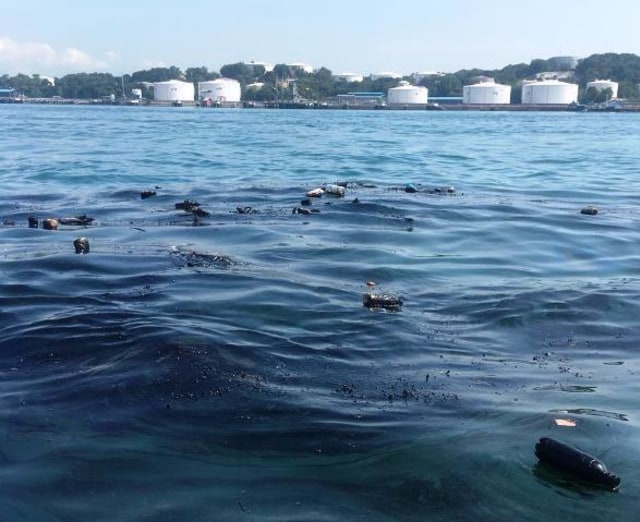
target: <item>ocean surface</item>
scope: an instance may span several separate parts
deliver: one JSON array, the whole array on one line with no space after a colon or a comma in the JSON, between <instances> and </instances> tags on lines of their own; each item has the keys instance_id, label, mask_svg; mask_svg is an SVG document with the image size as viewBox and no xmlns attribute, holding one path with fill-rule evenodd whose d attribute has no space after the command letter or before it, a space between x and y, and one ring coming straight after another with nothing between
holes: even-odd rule
<instances>
[{"instance_id":1,"label":"ocean surface","mask_svg":"<svg viewBox=\"0 0 640 522\"><path fill-rule=\"evenodd\" d=\"M640 117L630 114L412 111L232 110L177 108L4 105L0 109L0 521L447 521L636 520L640 497ZM623 480L617 492L594 488L539 463L533 451L539 437L555 437L599 458ZM28 219L83 217L95 218L89 225L60 225L56 231L28 227ZM325 195L303 206L306 191L337 181L347 184L345 197ZM364 293L397 295L403 304L392 309L364 307ZM174 206L188 198L208 213L199 217ZM90 240L90 253L77 255L72 242L80 236ZM598 208L597 216L580 213L588 204Z\"/></svg>"}]
</instances>

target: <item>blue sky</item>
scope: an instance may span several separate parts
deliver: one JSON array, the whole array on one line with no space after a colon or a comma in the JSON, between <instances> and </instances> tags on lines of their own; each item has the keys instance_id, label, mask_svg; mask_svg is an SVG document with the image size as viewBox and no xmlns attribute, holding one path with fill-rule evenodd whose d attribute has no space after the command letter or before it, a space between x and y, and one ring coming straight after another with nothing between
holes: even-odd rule
<instances>
[{"instance_id":1,"label":"blue sky","mask_svg":"<svg viewBox=\"0 0 640 522\"><path fill-rule=\"evenodd\" d=\"M0 11L0 75L21 73L60 76L74 72L108 72L118 75L158 66L175 65L182 69L204 66L213 71L228 63L258 61L277 63L304 62L316 67L325 66L335 73L350 72L366 74L388 70L402 74L426 71L454 72L461 69L475 67L491 69L539 58L568 55L583 58L595 53L611 52L640 54L640 2L625 0L607 3L600 0L538 0L529 2L494 0L354 0L305 2L278 0L186 0L182 2L163 0L105 0L98 2L88 0L26 1L5 0Z\"/></svg>"}]
</instances>

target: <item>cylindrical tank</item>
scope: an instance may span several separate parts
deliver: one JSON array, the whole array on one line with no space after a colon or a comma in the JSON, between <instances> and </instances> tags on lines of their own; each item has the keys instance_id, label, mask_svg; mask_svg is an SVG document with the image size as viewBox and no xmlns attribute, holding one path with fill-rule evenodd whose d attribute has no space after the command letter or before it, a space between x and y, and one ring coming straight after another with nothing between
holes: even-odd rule
<instances>
[{"instance_id":1,"label":"cylindrical tank","mask_svg":"<svg viewBox=\"0 0 640 522\"><path fill-rule=\"evenodd\" d=\"M618 83L610 80L595 80L587 83L586 86L587 89L592 88L596 89L599 93L607 89L611 89L612 93L612 98L617 98L618 90Z\"/></svg>"},{"instance_id":2,"label":"cylindrical tank","mask_svg":"<svg viewBox=\"0 0 640 522\"><path fill-rule=\"evenodd\" d=\"M239 82L233 79L225 78L219 78L217 79L198 83L199 100L209 99L213 102L239 102L241 98L241 86Z\"/></svg>"},{"instance_id":3,"label":"cylindrical tank","mask_svg":"<svg viewBox=\"0 0 640 522\"><path fill-rule=\"evenodd\" d=\"M400 104L404 105L413 104L427 104L428 100L428 90L426 87L418 86L414 86L405 81L401 81L398 86L389 89L387 95L387 102L390 104Z\"/></svg>"},{"instance_id":4,"label":"cylindrical tank","mask_svg":"<svg viewBox=\"0 0 640 522\"><path fill-rule=\"evenodd\" d=\"M467 85L463 87L463 104L510 104L511 86L499 84L492 82L483 82L472 85Z\"/></svg>"},{"instance_id":5,"label":"cylindrical tank","mask_svg":"<svg viewBox=\"0 0 640 522\"><path fill-rule=\"evenodd\" d=\"M135 99L141 99L142 97L142 89L136 88L135 88L131 90L132 97Z\"/></svg>"},{"instance_id":6,"label":"cylindrical tank","mask_svg":"<svg viewBox=\"0 0 640 522\"><path fill-rule=\"evenodd\" d=\"M568 105L572 103L577 103L578 95L578 85L566 83L556 80L546 80L542 81L525 82L522 86L522 96L521 100L522 104L535 105L553 104L560 105Z\"/></svg>"},{"instance_id":7,"label":"cylindrical tank","mask_svg":"<svg viewBox=\"0 0 640 522\"><path fill-rule=\"evenodd\" d=\"M154 94L154 100L159 101L169 101L173 102L180 101L193 101L195 92L194 86L192 83L184 82L177 80L170 80L163 82L157 82L153 84Z\"/></svg>"}]
</instances>

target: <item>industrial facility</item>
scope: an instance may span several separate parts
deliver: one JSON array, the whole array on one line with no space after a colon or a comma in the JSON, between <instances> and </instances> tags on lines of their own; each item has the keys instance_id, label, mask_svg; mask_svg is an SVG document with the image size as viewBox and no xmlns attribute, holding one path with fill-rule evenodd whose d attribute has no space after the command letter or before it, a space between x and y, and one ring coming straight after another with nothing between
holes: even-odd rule
<instances>
[{"instance_id":1,"label":"industrial facility","mask_svg":"<svg viewBox=\"0 0 640 522\"><path fill-rule=\"evenodd\" d=\"M229 102L240 102L241 98L241 85L237 80L226 78L219 78L219 79L201 82L198 82L198 97L200 101L209 100L214 103Z\"/></svg>"},{"instance_id":2,"label":"industrial facility","mask_svg":"<svg viewBox=\"0 0 640 522\"><path fill-rule=\"evenodd\" d=\"M493 81L486 81L475 84L463 86L463 104L484 104L499 105L510 104L511 92L511 86L498 84Z\"/></svg>"},{"instance_id":3,"label":"industrial facility","mask_svg":"<svg viewBox=\"0 0 640 522\"><path fill-rule=\"evenodd\" d=\"M587 82L586 86L587 90L591 88L595 89L599 92L605 91L607 89L611 89L612 94L611 98L613 99L617 98L618 94L618 83L610 80L595 80L593 81Z\"/></svg>"},{"instance_id":4,"label":"industrial facility","mask_svg":"<svg viewBox=\"0 0 640 522\"><path fill-rule=\"evenodd\" d=\"M389 88L387 94L387 102L390 106L395 105L411 105L422 104L426 105L428 102L428 89L425 87L412 85L406 81L400 81L397 87Z\"/></svg>"},{"instance_id":5,"label":"industrial facility","mask_svg":"<svg viewBox=\"0 0 640 522\"><path fill-rule=\"evenodd\" d=\"M382 79L399 79L403 76L399 74L394 72L379 72L377 73L371 73L370 76L371 81L374 81Z\"/></svg>"},{"instance_id":6,"label":"industrial facility","mask_svg":"<svg viewBox=\"0 0 640 522\"><path fill-rule=\"evenodd\" d=\"M522 85L522 94L521 103L524 105L566 105L578 103L578 85L555 80L544 80L542 81L525 81Z\"/></svg>"},{"instance_id":7,"label":"industrial facility","mask_svg":"<svg viewBox=\"0 0 640 522\"><path fill-rule=\"evenodd\" d=\"M193 83L176 80L170 80L163 82L157 82L153 83L154 100L164 102L174 102L193 101L195 97L195 89Z\"/></svg>"}]
</instances>

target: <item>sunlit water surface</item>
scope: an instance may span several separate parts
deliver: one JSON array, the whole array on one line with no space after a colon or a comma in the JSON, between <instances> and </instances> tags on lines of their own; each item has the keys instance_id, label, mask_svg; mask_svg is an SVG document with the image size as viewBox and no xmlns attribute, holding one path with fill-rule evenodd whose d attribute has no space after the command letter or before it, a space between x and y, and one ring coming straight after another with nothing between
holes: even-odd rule
<instances>
[{"instance_id":1,"label":"sunlit water surface","mask_svg":"<svg viewBox=\"0 0 640 522\"><path fill-rule=\"evenodd\" d=\"M640 498L639 386L640 249L639 117L631 114L385 111L312 111L213 110L180 108L0 106L0 260L0 519L10 521L204 521L223 520L332 521L635 520ZM533 446L544 435L587 449L623 478L619 492L610 492L579 485L537 463ZM347 181L346 196L314 198L309 216L296 212L309 189L337 181ZM63 225L56 231L28 228L27 218L84 216L96 218L88 227ZM363 307L363 293L388 291L404 300L397 311ZM198 219L174 206L185 199L196 200L210 215ZM90 254L75 255L72 241L83 235L90 241ZM596 216L580 214L586 205L599 207ZM556 426L558 418L574 421L575 427ZM157 195L143 200L140 192L154 190Z\"/></svg>"}]
</instances>

